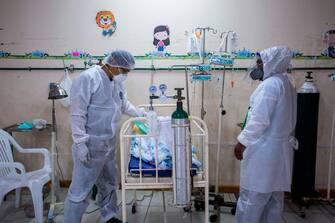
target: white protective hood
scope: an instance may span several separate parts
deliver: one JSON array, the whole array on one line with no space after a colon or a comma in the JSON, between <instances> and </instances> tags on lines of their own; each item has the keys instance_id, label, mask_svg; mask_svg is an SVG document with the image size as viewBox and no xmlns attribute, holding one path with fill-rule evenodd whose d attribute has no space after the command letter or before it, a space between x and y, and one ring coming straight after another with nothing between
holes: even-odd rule
<instances>
[{"instance_id":1,"label":"white protective hood","mask_svg":"<svg viewBox=\"0 0 335 223\"><path fill-rule=\"evenodd\" d=\"M286 73L287 69L289 68L292 56L292 51L287 47L283 47L277 46L279 47L274 47L266 49L260 52L260 55L263 62L264 78L264 80L269 77L275 74L284 73Z\"/></svg>"}]
</instances>

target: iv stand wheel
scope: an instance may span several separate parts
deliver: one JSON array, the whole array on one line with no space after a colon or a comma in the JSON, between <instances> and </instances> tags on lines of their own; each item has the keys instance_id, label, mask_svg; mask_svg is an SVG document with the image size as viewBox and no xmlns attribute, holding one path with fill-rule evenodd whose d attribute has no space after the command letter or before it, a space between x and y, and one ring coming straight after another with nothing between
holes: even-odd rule
<instances>
[{"instance_id":1,"label":"iv stand wheel","mask_svg":"<svg viewBox=\"0 0 335 223\"><path fill-rule=\"evenodd\" d=\"M47 221L47 223L54 223L54 219L52 215L52 217L48 216Z\"/></svg>"},{"instance_id":2,"label":"iv stand wheel","mask_svg":"<svg viewBox=\"0 0 335 223\"><path fill-rule=\"evenodd\" d=\"M134 214L137 212L136 208L136 204L133 204L132 206L131 213Z\"/></svg>"},{"instance_id":3,"label":"iv stand wheel","mask_svg":"<svg viewBox=\"0 0 335 223\"><path fill-rule=\"evenodd\" d=\"M185 212L189 213L191 210L192 209L191 206L187 206L189 207L185 207L183 208L184 212Z\"/></svg>"},{"instance_id":4,"label":"iv stand wheel","mask_svg":"<svg viewBox=\"0 0 335 223\"><path fill-rule=\"evenodd\" d=\"M197 212L198 210L198 212L204 210L205 210L205 205L203 201L199 201L195 200L194 202L194 206Z\"/></svg>"},{"instance_id":5,"label":"iv stand wheel","mask_svg":"<svg viewBox=\"0 0 335 223\"><path fill-rule=\"evenodd\" d=\"M214 214L210 216L210 222L217 222L218 216L215 214Z\"/></svg>"},{"instance_id":6,"label":"iv stand wheel","mask_svg":"<svg viewBox=\"0 0 335 223\"><path fill-rule=\"evenodd\" d=\"M230 212L231 212L231 214L235 216L236 212L236 208L232 208Z\"/></svg>"}]
</instances>

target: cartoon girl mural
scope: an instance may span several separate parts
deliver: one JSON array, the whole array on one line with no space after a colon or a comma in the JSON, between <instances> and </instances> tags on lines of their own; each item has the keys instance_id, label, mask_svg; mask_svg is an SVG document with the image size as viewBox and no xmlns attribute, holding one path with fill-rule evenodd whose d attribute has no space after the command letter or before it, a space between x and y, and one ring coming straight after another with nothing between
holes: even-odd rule
<instances>
[{"instance_id":1,"label":"cartoon girl mural","mask_svg":"<svg viewBox=\"0 0 335 223\"><path fill-rule=\"evenodd\" d=\"M156 53L160 54L164 54L166 47L170 45L170 37L169 39L170 32L169 27L166 25L161 25L154 28L154 37L153 44L156 48Z\"/></svg>"},{"instance_id":2,"label":"cartoon girl mural","mask_svg":"<svg viewBox=\"0 0 335 223\"><path fill-rule=\"evenodd\" d=\"M323 39L327 46L323 53L321 54L332 58L335 58L335 30L329 30L324 34Z\"/></svg>"}]
</instances>

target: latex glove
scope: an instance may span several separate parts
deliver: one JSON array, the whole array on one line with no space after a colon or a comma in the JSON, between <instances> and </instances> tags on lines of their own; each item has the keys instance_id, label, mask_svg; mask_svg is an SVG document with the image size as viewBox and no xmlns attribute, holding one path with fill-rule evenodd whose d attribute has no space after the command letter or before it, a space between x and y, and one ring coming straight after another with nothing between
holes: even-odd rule
<instances>
[{"instance_id":1,"label":"latex glove","mask_svg":"<svg viewBox=\"0 0 335 223\"><path fill-rule=\"evenodd\" d=\"M243 158L243 154L246 147L242 144L241 144L239 141L235 147L235 151L234 149L235 156L238 160L242 160Z\"/></svg>"},{"instance_id":2,"label":"latex glove","mask_svg":"<svg viewBox=\"0 0 335 223\"><path fill-rule=\"evenodd\" d=\"M138 112L139 117L146 117L147 115L147 113L144 108L138 108L137 114Z\"/></svg>"},{"instance_id":3,"label":"latex glove","mask_svg":"<svg viewBox=\"0 0 335 223\"><path fill-rule=\"evenodd\" d=\"M77 157L81 162L86 163L91 159L88 148L87 149L86 143L79 143L81 144L77 144L75 153Z\"/></svg>"}]
</instances>

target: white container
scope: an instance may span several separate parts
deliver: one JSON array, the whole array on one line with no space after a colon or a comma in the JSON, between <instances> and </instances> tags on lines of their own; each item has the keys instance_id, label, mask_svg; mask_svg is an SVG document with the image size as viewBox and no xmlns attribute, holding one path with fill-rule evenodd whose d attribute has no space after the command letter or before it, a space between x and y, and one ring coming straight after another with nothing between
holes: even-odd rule
<instances>
[{"instance_id":1,"label":"white container","mask_svg":"<svg viewBox=\"0 0 335 223\"><path fill-rule=\"evenodd\" d=\"M38 129L42 129L46 127L47 121L43 119L34 119L32 122L35 128Z\"/></svg>"}]
</instances>

